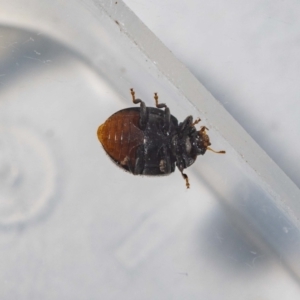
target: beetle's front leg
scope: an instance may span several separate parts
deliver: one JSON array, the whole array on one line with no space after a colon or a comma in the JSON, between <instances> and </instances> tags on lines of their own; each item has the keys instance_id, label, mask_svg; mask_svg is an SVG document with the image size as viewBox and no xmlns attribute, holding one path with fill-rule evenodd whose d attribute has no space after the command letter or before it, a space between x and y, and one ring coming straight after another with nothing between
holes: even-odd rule
<instances>
[{"instance_id":1,"label":"beetle's front leg","mask_svg":"<svg viewBox=\"0 0 300 300\"><path fill-rule=\"evenodd\" d=\"M189 190L190 186L188 176L184 173L183 172L184 168L182 163L178 163L177 161L176 165L179 170L181 173L186 182L186 186Z\"/></svg>"}]
</instances>

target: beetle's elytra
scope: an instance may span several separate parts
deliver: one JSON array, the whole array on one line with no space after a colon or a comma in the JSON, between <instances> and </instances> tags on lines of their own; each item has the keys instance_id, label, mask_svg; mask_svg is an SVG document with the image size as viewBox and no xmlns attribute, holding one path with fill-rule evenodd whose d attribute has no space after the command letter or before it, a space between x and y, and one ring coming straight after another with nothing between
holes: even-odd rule
<instances>
[{"instance_id":1,"label":"beetle's elytra","mask_svg":"<svg viewBox=\"0 0 300 300\"><path fill-rule=\"evenodd\" d=\"M181 123L171 114L169 108L164 104L159 104L157 93L154 94L156 107L147 107L143 101L135 98L135 92L131 88L132 101L136 104L140 104L140 107L132 107L118 111L106 120L104 124L100 125L97 132L98 138L107 153L115 162L119 166L135 175L149 175L156 176L169 174L174 172L176 165L186 182L187 189L190 186L188 176L182 171L194 163L198 155L204 155L207 149L218 153L226 153L223 151L216 152L210 148L211 143L206 132L207 128L203 125L198 131L194 126L200 122L200 118L193 122L193 117L189 116Z\"/></svg>"}]
</instances>

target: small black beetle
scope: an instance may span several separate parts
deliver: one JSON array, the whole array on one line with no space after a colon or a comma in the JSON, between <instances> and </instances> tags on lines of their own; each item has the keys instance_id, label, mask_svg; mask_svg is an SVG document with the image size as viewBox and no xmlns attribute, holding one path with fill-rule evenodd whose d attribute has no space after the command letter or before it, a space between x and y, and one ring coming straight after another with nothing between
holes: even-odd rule
<instances>
[{"instance_id":1,"label":"small black beetle","mask_svg":"<svg viewBox=\"0 0 300 300\"><path fill-rule=\"evenodd\" d=\"M186 182L187 189L189 186L188 176L182 170L192 165L195 161L198 155L203 155L207 149L217 153L225 153L225 151L216 152L209 147L211 145L209 137L206 133L207 128L203 125L198 132L194 125L200 122L200 118L193 122L193 117L189 116L181 123L171 114L169 108L164 104L159 104L157 93L153 94L156 104L156 108L152 107L146 107L145 103L139 99L135 99L135 92L131 88L132 101L136 104L140 103L140 107L133 107L121 110L117 112L107 119L105 123L99 126L97 133L98 137L106 152L119 166L135 175L151 175L155 176L171 174L175 169L176 164Z\"/></svg>"}]
</instances>

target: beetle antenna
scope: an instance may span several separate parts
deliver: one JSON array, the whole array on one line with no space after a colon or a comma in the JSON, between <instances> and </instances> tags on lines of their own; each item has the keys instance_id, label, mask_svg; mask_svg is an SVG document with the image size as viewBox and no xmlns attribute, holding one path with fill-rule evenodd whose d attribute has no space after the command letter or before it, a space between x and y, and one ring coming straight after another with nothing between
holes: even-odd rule
<instances>
[{"instance_id":1,"label":"beetle antenna","mask_svg":"<svg viewBox=\"0 0 300 300\"><path fill-rule=\"evenodd\" d=\"M219 151L216 151L209 147L207 147L207 149L215 153L221 154L225 154L227 152L223 150Z\"/></svg>"},{"instance_id":2,"label":"beetle antenna","mask_svg":"<svg viewBox=\"0 0 300 300\"><path fill-rule=\"evenodd\" d=\"M210 130L205 126L201 126L199 131L198 132L200 133L205 131L206 130Z\"/></svg>"}]
</instances>

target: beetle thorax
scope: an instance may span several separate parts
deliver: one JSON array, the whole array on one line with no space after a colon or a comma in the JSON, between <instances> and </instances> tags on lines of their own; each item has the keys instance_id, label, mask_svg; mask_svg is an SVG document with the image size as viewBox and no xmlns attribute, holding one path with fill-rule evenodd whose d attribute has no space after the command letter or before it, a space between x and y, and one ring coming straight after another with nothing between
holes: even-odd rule
<instances>
[{"instance_id":1,"label":"beetle thorax","mask_svg":"<svg viewBox=\"0 0 300 300\"><path fill-rule=\"evenodd\" d=\"M208 136L206 132L206 127L202 127L198 132L195 127L191 125L190 130L184 132L180 132L172 138L172 151L178 163L182 164L185 169L194 163L198 155L202 155L206 153L207 147L211 144Z\"/></svg>"},{"instance_id":2,"label":"beetle thorax","mask_svg":"<svg viewBox=\"0 0 300 300\"><path fill-rule=\"evenodd\" d=\"M172 150L173 154L176 158L177 164L182 165L183 168L186 168L195 162L197 155L194 149L196 145L195 141L193 137L186 134L182 135L177 135L173 136L172 141Z\"/></svg>"}]
</instances>

